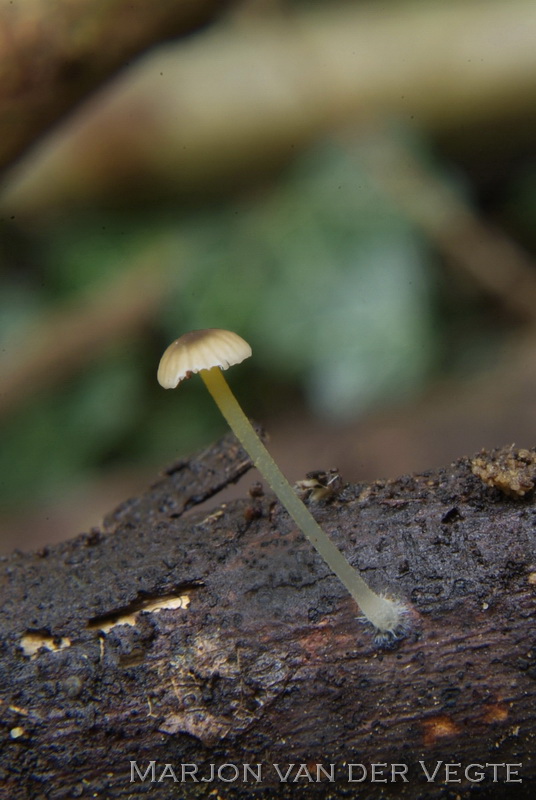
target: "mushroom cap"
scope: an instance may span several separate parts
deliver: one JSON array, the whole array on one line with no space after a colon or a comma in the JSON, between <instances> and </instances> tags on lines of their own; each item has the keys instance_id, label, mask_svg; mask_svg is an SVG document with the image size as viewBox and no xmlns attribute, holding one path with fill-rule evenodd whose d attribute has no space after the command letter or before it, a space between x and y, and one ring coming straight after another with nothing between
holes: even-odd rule
<instances>
[{"instance_id":1,"label":"mushroom cap","mask_svg":"<svg viewBox=\"0 0 536 800\"><path fill-rule=\"evenodd\" d=\"M158 382L165 388L175 388L179 382L202 370L206 370L216 367L224 369L241 362L252 355L251 347L246 341L234 332L222 329L209 328L190 332L183 335L170 344L161 358L157 374Z\"/></svg>"}]
</instances>

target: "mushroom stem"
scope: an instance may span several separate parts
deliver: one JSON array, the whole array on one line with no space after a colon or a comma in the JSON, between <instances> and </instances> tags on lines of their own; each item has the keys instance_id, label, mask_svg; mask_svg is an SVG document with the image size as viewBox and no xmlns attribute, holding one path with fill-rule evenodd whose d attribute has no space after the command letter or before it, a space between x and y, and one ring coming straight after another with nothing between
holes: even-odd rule
<instances>
[{"instance_id":1,"label":"mushroom stem","mask_svg":"<svg viewBox=\"0 0 536 800\"><path fill-rule=\"evenodd\" d=\"M350 593L368 620L383 634L395 635L400 631L403 607L397 602L375 594L328 537L296 494L260 440L251 424L238 403L219 367L198 372L227 422L258 469L294 521L307 537Z\"/></svg>"}]
</instances>

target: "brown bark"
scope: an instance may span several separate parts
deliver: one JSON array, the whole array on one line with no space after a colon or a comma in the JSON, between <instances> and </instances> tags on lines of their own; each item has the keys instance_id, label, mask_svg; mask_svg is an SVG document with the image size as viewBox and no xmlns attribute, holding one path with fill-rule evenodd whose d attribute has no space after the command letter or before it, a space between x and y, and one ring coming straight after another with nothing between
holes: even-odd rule
<instances>
[{"instance_id":1,"label":"brown bark","mask_svg":"<svg viewBox=\"0 0 536 800\"><path fill-rule=\"evenodd\" d=\"M8 164L24 152L26 148L78 101L108 78L131 59L158 42L188 33L209 20L227 4L217 0L160 0L156 3L139 0L25 0L17 2L1 1L0 6L0 168Z\"/></svg>"},{"instance_id":2,"label":"brown bark","mask_svg":"<svg viewBox=\"0 0 536 800\"><path fill-rule=\"evenodd\" d=\"M230 435L203 453L174 465L155 485L108 516L100 529L39 553L14 554L1 560L1 776L9 798L135 798L149 791L152 798L231 797L357 796L419 798L530 797L536 783L536 549L533 453L505 454L498 468L488 468L491 457L483 454L473 465L484 479L524 497L513 498L483 483L465 458L438 472L366 485L347 485L310 507L319 521L376 590L388 590L409 604L408 635L390 648L378 648L351 599L270 495L250 497L208 510L194 508L245 472L251 465ZM197 778L210 777L210 764L227 764L221 775L230 779L237 764L239 780L179 783L182 763L198 766ZM387 766L371 784L371 763L406 765L406 783ZM363 783L348 783L348 762L363 764L369 770ZM316 764L334 765L335 782L316 783ZM484 765L485 781L471 783L463 773L474 762ZM261 781L242 782L244 764L261 765ZM130 782L132 760L147 777ZM420 760L430 772L442 761L434 781L427 782ZM462 764L450 770L451 782L445 783L445 762ZM509 778L523 781L506 783L506 764L516 764ZM283 775L294 764L286 783L278 778L274 763ZM150 761L154 761L156 782L150 783Z\"/></svg>"}]
</instances>

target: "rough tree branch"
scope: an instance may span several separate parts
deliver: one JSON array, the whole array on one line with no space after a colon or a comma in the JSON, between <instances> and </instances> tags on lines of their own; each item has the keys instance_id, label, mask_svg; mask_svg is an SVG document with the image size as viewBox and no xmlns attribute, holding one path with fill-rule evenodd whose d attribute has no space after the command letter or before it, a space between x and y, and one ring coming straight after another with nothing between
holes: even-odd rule
<instances>
[{"instance_id":1,"label":"rough tree branch","mask_svg":"<svg viewBox=\"0 0 536 800\"><path fill-rule=\"evenodd\" d=\"M502 453L508 468L502 473L486 453L472 462L462 459L445 470L368 485L344 486L311 508L319 521L376 590L388 589L411 604L409 635L391 649L379 650L346 592L270 495L253 496L208 510L195 507L244 473L251 465L230 435L203 453L174 465L155 485L105 518L102 528L37 553L12 555L1 560L1 777L10 798L137 797L149 792L155 800L207 796L210 791L229 797L294 797L304 783L312 796L326 796L326 783L279 781L273 765L286 770L288 764L335 765L337 779L328 785L330 797L353 796L362 789L371 797L435 798L474 795L491 798L531 796L536 781L536 550L533 451ZM183 764L198 765L200 776L210 777L210 763L262 765L261 782L175 783ZM444 784L444 768L428 783L418 762L433 770L438 762L487 765L483 781ZM370 784L371 762L408 765L408 780ZM366 782L349 785L345 775L349 761L369 766ZM523 783L505 783L505 764L522 764L510 775ZM132 760L148 778L130 783ZM157 781L150 783L152 761Z\"/></svg>"}]
</instances>

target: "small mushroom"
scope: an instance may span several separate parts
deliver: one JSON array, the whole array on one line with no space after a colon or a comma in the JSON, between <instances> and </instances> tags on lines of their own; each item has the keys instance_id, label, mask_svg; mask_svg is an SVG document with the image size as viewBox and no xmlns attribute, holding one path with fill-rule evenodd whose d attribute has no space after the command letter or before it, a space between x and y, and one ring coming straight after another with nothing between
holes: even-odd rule
<instances>
[{"instance_id":1,"label":"small mushroom","mask_svg":"<svg viewBox=\"0 0 536 800\"><path fill-rule=\"evenodd\" d=\"M404 629L403 618L406 610L402 603L374 593L320 527L304 504L299 498L270 455L239 405L222 373L223 369L241 362L253 354L249 344L235 333L220 329L204 329L190 332L175 340L164 352L158 368L158 381L165 388L174 388L183 380L198 372L232 430L260 472L294 521L317 550L354 598L364 615L373 625L381 638L394 638L400 635Z\"/></svg>"}]
</instances>

